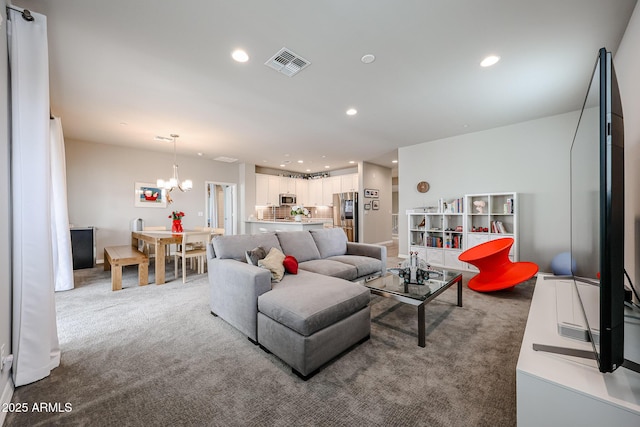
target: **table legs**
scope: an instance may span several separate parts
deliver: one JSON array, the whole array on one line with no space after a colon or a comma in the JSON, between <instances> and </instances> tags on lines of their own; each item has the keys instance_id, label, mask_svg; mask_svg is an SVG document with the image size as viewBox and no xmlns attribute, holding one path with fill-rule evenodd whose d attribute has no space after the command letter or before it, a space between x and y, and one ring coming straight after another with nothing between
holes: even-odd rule
<instances>
[{"instance_id":1,"label":"table legs","mask_svg":"<svg viewBox=\"0 0 640 427\"><path fill-rule=\"evenodd\" d=\"M165 245L157 243L155 245L155 281L156 285L163 284L165 283Z\"/></svg>"},{"instance_id":2,"label":"table legs","mask_svg":"<svg viewBox=\"0 0 640 427\"><path fill-rule=\"evenodd\" d=\"M417 306L418 316L418 345L423 348L426 346L425 341L425 328L426 330L425 321L425 308L424 303Z\"/></svg>"},{"instance_id":3,"label":"table legs","mask_svg":"<svg viewBox=\"0 0 640 427\"><path fill-rule=\"evenodd\" d=\"M423 349L426 345L426 341L425 337L426 331L425 303L423 303L417 306L418 322L418 346L423 347ZM456 280L457 284L457 306L462 308L462 278L461 276Z\"/></svg>"},{"instance_id":4,"label":"table legs","mask_svg":"<svg viewBox=\"0 0 640 427\"><path fill-rule=\"evenodd\" d=\"M155 254L156 258L155 263L155 281L156 285L163 284L165 283L165 245L163 244L155 243ZM133 247L138 248L139 242L138 238L132 236L131 243Z\"/></svg>"}]
</instances>

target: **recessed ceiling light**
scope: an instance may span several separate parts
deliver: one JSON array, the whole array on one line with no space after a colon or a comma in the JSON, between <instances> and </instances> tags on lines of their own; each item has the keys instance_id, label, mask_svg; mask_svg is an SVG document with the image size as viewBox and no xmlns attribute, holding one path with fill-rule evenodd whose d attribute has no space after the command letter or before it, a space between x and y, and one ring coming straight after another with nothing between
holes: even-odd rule
<instances>
[{"instance_id":1,"label":"recessed ceiling light","mask_svg":"<svg viewBox=\"0 0 640 427\"><path fill-rule=\"evenodd\" d=\"M301 164L305 162L303 160L299 160L298 159L297 163Z\"/></svg>"},{"instance_id":2,"label":"recessed ceiling light","mask_svg":"<svg viewBox=\"0 0 640 427\"><path fill-rule=\"evenodd\" d=\"M323 166L327 169L331 167L328 165Z\"/></svg>"},{"instance_id":3,"label":"recessed ceiling light","mask_svg":"<svg viewBox=\"0 0 640 427\"><path fill-rule=\"evenodd\" d=\"M392 160L392 163L398 163L398 160Z\"/></svg>"},{"instance_id":4,"label":"recessed ceiling light","mask_svg":"<svg viewBox=\"0 0 640 427\"><path fill-rule=\"evenodd\" d=\"M285 164L280 164L280 167L285 167Z\"/></svg>"},{"instance_id":5,"label":"recessed ceiling light","mask_svg":"<svg viewBox=\"0 0 640 427\"><path fill-rule=\"evenodd\" d=\"M347 115L352 116L357 114L357 110L355 108L351 108L346 111L346 113Z\"/></svg>"},{"instance_id":6,"label":"recessed ceiling light","mask_svg":"<svg viewBox=\"0 0 640 427\"><path fill-rule=\"evenodd\" d=\"M310 169L306 169L306 172L310 172L311 170Z\"/></svg>"},{"instance_id":7,"label":"recessed ceiling light","mask_svg":"<svg viewBox=\"0 0 640 427\"><path fill-rule=\"evenodd\" d=\"M500 57L499 56L491 55L492 56L488 56L481 61L480 65L483 67L488 67L496 64L500 59Z\"/></svg>"},{"instance_id":8,"label":"recessed ceiling light","mask_svg":"<svg viewBox=\"0 0 640 427\"><path fill-rule=\"evenodd\" d=\"M237 49L232 52L232 58L236 61L242 63L246 62L250 59L248 55L245 51L241 49Z\"/></svg>"},{"instance_id":9,"label":"recessed ceiling light","mask_svg":"<svg viewBox=\"0 0 640 427\"><path fill-rule=\"evenodd\" d=\"M128 123L123 121L123 122L118 123L122 126L127 126L128 124Z\"/></svg>"},{"instance_id":10,"label":"recessed ceiling light","mask_svg":"<svg viewBox=\"0 0 640 427\"><path fill-rule=\"evenodd\" d=\"M366 54L361 58L361 62L362 62L365 64L369 64L375 61L375 56L372 54Z\"/></svg>"},{"instance_id":11,"label":"recessed ceiling light","mask_svg":"<svg viewBox=\"0 0 640 427\"><path fill-rule=\"evenodd\" d=\"M349 161L350 164L355 164L355 161L351 160L353 161Z\"/></svg>"},{"instance_id":12,"label":"recessed ceiling light","mask_svg":"<svg viewBox=\"0 0 640 427\"><path fill-rule=\"evenodd\" d=\"M204 153L200 152L198 152L197 155L200 156L200 157L204 155Z\"/></svg>"}]
</instances>

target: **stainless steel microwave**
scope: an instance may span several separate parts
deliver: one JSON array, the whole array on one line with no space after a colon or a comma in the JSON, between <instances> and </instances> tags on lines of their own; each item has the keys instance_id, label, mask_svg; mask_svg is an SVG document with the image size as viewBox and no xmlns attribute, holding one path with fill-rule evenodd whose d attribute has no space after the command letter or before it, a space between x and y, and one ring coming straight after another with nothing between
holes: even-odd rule
<instances>
[{"instance_id":1,"label":"stainless steel microwave","mask_svg":"<svg viewBox=\"0 0 640 427\"><path fill-rule=\"evenodd\" d=\"M279 197L279 205L295 205L296 203L296 195L292 194L280 194Z\"/></svg>"}]
</instances>

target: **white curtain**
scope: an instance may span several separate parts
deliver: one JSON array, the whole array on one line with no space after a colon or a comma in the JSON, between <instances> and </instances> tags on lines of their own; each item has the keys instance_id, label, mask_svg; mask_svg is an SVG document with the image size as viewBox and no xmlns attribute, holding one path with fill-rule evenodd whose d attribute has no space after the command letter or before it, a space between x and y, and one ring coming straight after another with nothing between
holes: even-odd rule
<instances>
[{"instance_id":1,"label":"white curtain","mask_svg":"<svg viewBox=\"0 0 640 427\"><path fill-rule=\"evenodd\" d=\"M64 140L61 119L56 117L51 119L50 124L51 162L52 204L52 234L55 286L55 291L69 290L74 288L73 266L69 225L66 185L66 166Z\"/></svg>"},{"instance_id":2,"label":"white curtain","mask_svg":"<svg viewBox=\"0 0 640 427\"><path fill-rule=\"evenodd\" d=\"M18 386L30 383L46 377L60 362L60 354L57 332L54 293L54 275L52 246L51 195L51 164L47 28L46 17L37 13L32 13L34 20L30 22L24 19L21 13L10 9L8 23L9 55L11 82L11 121L12 241L13 331L12 338L14 359L13 372L14 385Z\"/></svg>"}]
</instances>

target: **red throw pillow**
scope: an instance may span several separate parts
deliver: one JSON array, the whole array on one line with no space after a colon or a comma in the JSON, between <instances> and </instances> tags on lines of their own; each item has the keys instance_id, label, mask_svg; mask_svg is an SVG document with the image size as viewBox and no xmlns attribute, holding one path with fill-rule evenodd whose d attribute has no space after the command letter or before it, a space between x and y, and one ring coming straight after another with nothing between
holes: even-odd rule
<instances>
[{"instance_id":1,"label":"red throw pillow","mask_svg":"<svg viewBox=\"0 0 640 427\"><path fill-rule=\"evenodd\" d=\"M288 255L287 255L283 261L283 266L284 266L287 273L293 274L297 274L298 270L298 263L295 257Z\"/></svg>"}]
</instances>

